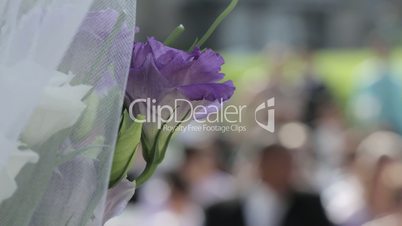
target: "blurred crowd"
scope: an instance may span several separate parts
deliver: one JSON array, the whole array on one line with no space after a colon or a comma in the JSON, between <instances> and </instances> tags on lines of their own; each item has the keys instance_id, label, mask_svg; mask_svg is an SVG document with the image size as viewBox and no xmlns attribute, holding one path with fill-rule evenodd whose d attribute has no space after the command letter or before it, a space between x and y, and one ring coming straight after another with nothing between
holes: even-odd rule
<instances>
[{"instance_id":1,"label":"blurred crowd","mask_svg":"<svg viewBox=\"0 0 402 226\"><path fill-rule=\"evenodd\" d=\"M136 195L122 216L111 221L109 226L325 226L329 225L350 226L392 226L402 225L402 96L401 82L398 73L391 65L391 47L385 41L373 38L371 42L371 57L362 63L355 91L346 102L340 102L317 68L315 51L308 48L297 52L298 61L301 65L297 77L286 75L294 54L289 54L289 49L277 44L267 47L267 78L257 86L244 88L233 101L255 107L270 98L275 97L275 133L268 133L254 122L254 111L247 113L247 133L182 133L170 148L166 163L154 178L136 191ZM268 119L267 113L255 115L260 122Z\"/></svg>"}]
</instances>

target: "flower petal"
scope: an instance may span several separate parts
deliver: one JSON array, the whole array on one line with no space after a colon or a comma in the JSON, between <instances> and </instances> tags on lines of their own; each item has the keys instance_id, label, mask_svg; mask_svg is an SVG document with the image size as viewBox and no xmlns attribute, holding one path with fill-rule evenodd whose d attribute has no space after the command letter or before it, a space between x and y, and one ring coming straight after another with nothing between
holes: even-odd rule
<instances>
[{"instance_id":1,"label":"flower petal","mask_svg":"<svg viewBox=\"0 0 402 226\"><path fill-rule=\"evenodd\" d=\"M23 150L25 151L18 150L18 143L11 142L0 135L0 140L3 145L4 146L12 149L11 153L4 166L0 166L0 181L2 181L2 185L0 188L0 204L4 200L12 196L17 189L17 185L15 179L15 178L19 173L24 166L28 163L36 163L39 158L38 154L30 150Z\"/></svg>"},{"instance_id":2,"label":"flower petal","mask_svg":"<svg viewBox=\"0 0 402 226\"><path fill-rule=\"evenodd\" d=\"M160 73L158 69L155 64L155 63L150 54L148 54L144 63L142 69L132 69L130 72L128 81L127 86L126 93L129 97L129 103L125 103L129 105L131 101L141 98L158 98L164 94L169 87L168 82Z\"/></svg>"},{"instance_id":3,"label":"flower petal","mask_svg":"<svg viewBox=\"0 0 402 226\"><path fill-rule=\"evenodd\" d=\"M86 106L81 100L91 87L84 85L71 86L67 83L66 85L57 87L46 87L37 109L34 111L21 136L22 141L30 146L38 145L45 141L55 133L63 129L70 127L75 124L86 107Z\"/></svg>"},{"instance_id":4,"label":"flower petal","mask_svg":"<svg viewBox=\"0 0 402 226\"><path fill-rule=\"evenodd\" d=\"M134 194L135 192L135 188L132 182L131 182L126 179L125 179L109 190L107 194L105 211L104 214L103 223L107 222L110 219L122 213L123 211L126 207L129 201Z\"/></svg>"},{"instance_id":5,"label":"flower petal","mask_svg":"<svg viewBox=\"0 0 402 226\"><path fill-rule=\"evenodd\" d=\"M211 83L197 84L183 86L179 87L179 89L189 100L194 101L202 100L215 101L225 101L232 97L233 94L235 89L234 85L232 81L226 81L226 82L219 84L215 83Z\"/></svg>"},{"instance_id":6,"label":"flower petal","mask_svg":"<svg viewBox=\"0 0 402 226\"><path fill-rule=\"evenodd\" d=\"M179 86L200 83L208 83L220 81L224 77L224 73L220 73L224 60L219 54L209 49L202 52L197 49L190 54L182 51L165 50L165 54L157 53L160 55L156 59L157 65L160 70L162 75L167 78L172 86Z\"/></svg>"}]
</instances>

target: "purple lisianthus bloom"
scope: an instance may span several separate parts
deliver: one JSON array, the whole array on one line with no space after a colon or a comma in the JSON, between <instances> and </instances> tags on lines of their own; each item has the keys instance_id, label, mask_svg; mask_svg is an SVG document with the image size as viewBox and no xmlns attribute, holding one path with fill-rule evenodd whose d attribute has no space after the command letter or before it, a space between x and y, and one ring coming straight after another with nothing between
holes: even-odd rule
<instances>
[{"instance_id":1,"label":"purple lisianthus bloom","mask_svg":"<svg viewBox=\"0 0 402 226\"><path fill-rule=\"evenodd\" d=\"M155 118L162 118L166 120L172 116L172 112L165 111L163 112L156 111L147 103L142 102L133 104L136 100L149 98L152 102L152 106L171 106L174 110L175 119L168 122L172 127L176 126L182 122L175 121L188 117L189 113L196 116L195 118L205 117L209 113L218 108L210 108L207 113L199 114L192 112L197 106L215 106L231 98L235 89L233 81L219 82L225 77L221 71L221 67L224 63L223 58L217 53L212 50L208 49L202 51L197 48L190 52L169 47L158 41L153 38L149 38L145 43L136 43L135 42L126 91L125 106L133 117L140 114L146 116L147 120L143 125L142 142L142 147L145 153L144 156L146 161L152 161L153 152L162 152L159 157L159 162L163 158L164 152L171 136L172 132L161 131L160 124L155 123ZM150 118L150 114L157 117ZM148 150L157 148L159 150ZM181 100L179 105L177 100ZM155 141L159 143L155 146Z\"/></svg>"},{"instance_id":2,"label":"purple lisianthus bloom","mask_svg":"<svg viewBox=\"0 0 402 226\"><path fill-rule=\"evenodd\" d=\"M201 51L198 48L191 52L187 52L169 47L158 41L153 38L148 38L147 42L143 43L137 43L134 45L133 54L126 92L125 105L128 109L131 103L135 100L143 98L148 98L155 99L157 105L165 104L176 98L183 98L192 102L198 102L207 105L228 100L233 95L235 88L232 81L228 81L221 83L218 82L223 79L224 75L221 71L221 67L224 62L223 58L217 53L209 49ZM142 114L146 113L140 106L133 109L135 114Z\"/></svg>"}]
</instances>

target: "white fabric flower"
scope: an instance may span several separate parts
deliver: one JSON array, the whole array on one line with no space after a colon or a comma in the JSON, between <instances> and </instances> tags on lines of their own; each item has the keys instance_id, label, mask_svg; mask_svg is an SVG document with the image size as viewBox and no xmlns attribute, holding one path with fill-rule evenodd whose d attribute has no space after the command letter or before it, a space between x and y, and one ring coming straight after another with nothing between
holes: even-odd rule
<instances>
[{"instance_id":1,"label":"white fabric flower","mask_svg":"<svg viewBox=\"0 0 402 226\"><path fill-rule=\"evenodd\" d=\"M16 183L15 178L26 163L36 163L40 157L36 153L30 150L23 150L25 151L18 150L18 143L11 142L3 137L0 137L0 141L3 147L13 149L9 157L7 162L0 168L0 180L2 184L0 188L0 204L5 200L13 195L13 194L17 188L17 184Z\"/></svg>"},{"instance_id":2,"label":"white fabric flower","mask_svg":"<svg viewBox=\"0 0 402 226\"><path fill-rule=\"evenodd\" d=\"M44 92L38 106L34 111L22 134L21 139L26 144L31 147L42 143L59 131L73 126L80 116L86 106L82 101L82 98L86 95L90 88L90 86L83 85L71 86L69 83L73 75L68 76L59 72L54 72L55 74L50 81L49 86L45 88Z\"/></svg>"},{"instance_id":3,"label":"white fabric flower","mask_svg":"<svg viewBox=\"0 0 402 226\"><path fill-rule=\"evenodd\" d=\"M11 67L6 67L0 64L0 82L1 91L8 94L1 97L0 102L3 105L8 107L1 112L0 129L0 179L2 186L0 186L0 203L4 200L12 196L17 188L15 178L26 163L36 163L39 157L36 153L30 150L19 150L18 134L21 134L21 141L31 147L43 143L51 136L61 130L72 126L77 120L86 106L81 100L91 87L82 85L74 86L68 85L73 75L67 75L59 72L46 69L31 61L24 61ZM46 80L50 80L49 81L46 87Z\"/></svg>"},{"instance_id":4,"label":"white fabric flower","mask_svg":"<svg viewBox=\"0 0 402 226\"><path fill-rule=\"evenodd\" d=\"M50 71L42 67L35 62L26 60L9 67L0 64L0 103L1 107L0 116L0 136L6 138L11 143L17 143L21 133L28 122L34 110L37 106L44 89L47 83L54 74ZM1 141L0 146L0 170L8 160L14 148L6 147Z\"/></svg>"}]
</instances>

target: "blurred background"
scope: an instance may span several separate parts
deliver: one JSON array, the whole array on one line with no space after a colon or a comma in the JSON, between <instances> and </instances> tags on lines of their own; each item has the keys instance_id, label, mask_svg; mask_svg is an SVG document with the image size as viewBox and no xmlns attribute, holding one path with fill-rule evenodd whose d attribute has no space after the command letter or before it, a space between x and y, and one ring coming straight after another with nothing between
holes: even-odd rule
<instances>
[{"instance_id":1,"label":"blurred background","mask_svg":"<svg viewBox=\"0 0 402 226\"><path fill-rule=\"evenodd\" d=\"M247 105L248 110L237 125L245 127L247 131L210 132L187 132L179 134L169 147L167 158L155 177L136 191L136 195L123 215L108 222L108 226L312 226L339 225L352 226L369 225L402 225L402 89L402 48L402 0L241 0L236 8L205 45L223 54L226 62L223 68L227 79L233 80L237 88L235 95L226 105ZM216 17L229 3L224 0L147 0L137 2L137 25L141 28L135 39L143 42L149 35L163 41L178 24L183 24L187 29L173 47L188 49L197 37L201 37ZM269 133L256 125L254 116L266 121L266 115L254 115L254 108L271 97L275 97L275 133ZM145 164L139 159L132 174L137 175Z\"/></svg>"}]
</instances>

